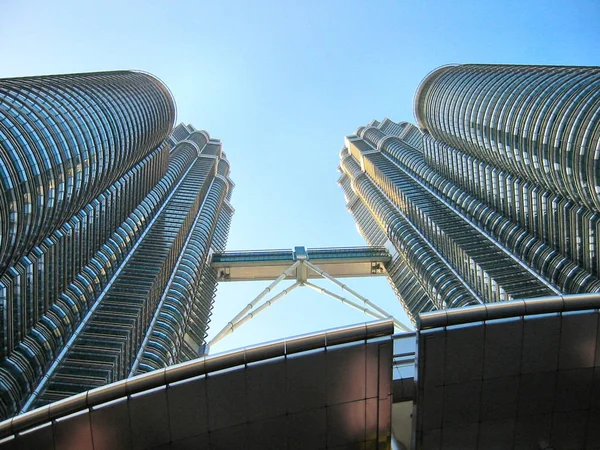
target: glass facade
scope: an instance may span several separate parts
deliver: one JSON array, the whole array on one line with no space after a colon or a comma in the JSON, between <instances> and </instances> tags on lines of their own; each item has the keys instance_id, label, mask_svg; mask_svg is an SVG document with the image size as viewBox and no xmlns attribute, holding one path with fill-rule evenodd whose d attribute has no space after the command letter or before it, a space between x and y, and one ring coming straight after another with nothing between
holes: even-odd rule
<instances>
[{"instance_id":1,"label":"glass facade","mask_svg":"<svg viewBox=\"0 0 600 450\"><path fill-rule=\"evenodd\" d=\"M348 137L341 153L340 180L350 212L354 215L359 230L370 245L386 245L395 255L388 268L390 281L413 322L419 312L514 299L600 291L597 236L600 204L595 178L599 172L597 153L600 130L600 68L465 65L441 67L422 82L415 99L415 110L421 130L411 124L375 121Z\"/></svg>"},{"instance_id":2,"label":"glass facade","mask_svg":"<svg viewBox=\"0 0 600 450\"><path fill-rule=\"evenodd\" d=\"M0 415L4 417L108 382L193 357L204 340L216 285L215 275L206 263L210 249L223 251L233 211L229 202L233 185L228 175L229 165L219 143L206 133L182 124L173 129L176 107L167 87L149 74L124 71L0 80L0 333Z\"/></svg>"},{"instance_id":3,"label":"glass facade","mask_svg":"<svg viewBox=\"0 0 600 450\"><path fill-rule=\"evenodd\" d=\"M597 238L600 227L600 161L598 157L600 133L600 67L587 67L462 65L442 67L431 74L422 82L415 98L415 110L419 124L426 132L424 142L427 163L436 170L569 260L597 277L600 265Z\"/></svg>"}]
</instances>

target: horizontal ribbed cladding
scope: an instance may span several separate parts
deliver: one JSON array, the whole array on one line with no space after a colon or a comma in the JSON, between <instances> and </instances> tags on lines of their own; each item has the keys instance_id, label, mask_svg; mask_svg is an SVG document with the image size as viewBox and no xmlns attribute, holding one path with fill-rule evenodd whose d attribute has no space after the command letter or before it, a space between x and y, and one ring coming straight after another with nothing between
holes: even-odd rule
<instances>
[{"instance_id":1,"label":"horizontal ribbed cladding","mask_svg":"<svg viewBox=\"0 0 600 450\"><path fill-rule=\"evenodd\" d=\"M179 354L183 341L194 342L197 350L203 345L216 288L216 275L208 263L208 257L210 246L218 225L219 213L227 191L226 182L220 177L214 179L206 196L202 209L198 215L188 243L183 252L181 260L177 267L173 281L169 287L163 304L157 312L157 320L150 332L150 338L144 349L137 373L146 372L170 365L180 361ZM193 310L204 310L204 314L192 314Z\"/></svg>"},{"instance_id":2,"label":"horizontal ribbed cladding","mask_svg":"<svg viewBox=\"0 0 600 450\"><path fill-rule=\"evenodd\" d=\"M531 273L484 233L476 228L465 218L433 192L429 191L397 165L380 153L365 156L369 162L365 162L366 171L377 184L425 237L484 301L488 302L553 295L559 293L549 288L539 277Z\"/></svg>"},{"instance_id":3,"label":"horizontal ribbed cladding","mask_svg":"<svg viewBox=\"0 0 600 450\"><path fill-rule=\"evenodd\" d=\"M227 197L230 194L233 187L228 183L230 187L226 192L226 198L222 205L222 207L219 216L211 245L211 249L214 251L225 251L227 241L232 219L235 212Z\"/></svg>"},{"instance_id":4,"label":"horizontal ribbed cladding","mask_svg":"<svg viewBox=\"0 0 600 450\"><path fill-rule=\"evenodd\" d=\"M342 170L353 180L353 189L367 206L376 220L385 227L387 237L404 260L406 264L422 281L430 300L436 309L442 309L446 307L456 307L480 303L480 301L451 268L449 264L437 253L406 217L360 168L352 156L348 155L342 158L341 165ZM419 312L414 310L415 315Z\"/></svg>"},{"instance_id":5,"label":"horizontal ribbed cladding","mask_svg":"<svg viewBox=\"0 0 600 450\"><path fill-rule=\"evenodd\" d=\"M209 263L209 250L224 251L233 211L226 199L233 186L227 176L229 172L229 164L225 159L214 158L217 168L217 174L211 173L211 183L198 213L179 262L176 268L174 277L166 292L164 299L155 314L156 319L147 334L148 339L140 352L139 360L132 369L132 374L150 371L189 359L190 349L198 356L198 351L205 342L216 289L216 273ZM210 149L207 145L203 150L201 157L205 157L204 151ZM220 144L217 153L222 155Z\"/></svg>"},{"instance_id":6,"label":"horizontal ribbed cladding","mask_svg":"<svg viewBox=\"0 0 600 450\"><path fill-rule=\"evenodd\" d=\"M161 209L165 201L191 164L197 158L197 150L192 144L184 143L176 154L171 156L166 175L162 177L150 192L119 226L101 249L95 253L88 264L76 275L75 279L50 307L44 315L16 348L0 365L0 417L8 417L16 413L41 380L45 372L65 347L80 322L87 314L127 257L140 241L152 220ZM89 232L101 230L94 226Z\"/></svg>"},{"instance_id":7,"label":"horizontal ribbed cladding","mask_svg":"<svg viewBox=\"0 0 600 450\"><path fill-rule=\"evenodd\" d=\"M438 305L431 301L426 290L426 286L422 285L420 277L408 266L403 258L399 255L395 255L390 263L385 266L388 273L388 279L392 288L412 323L416 325L418 315L430 311L438 310Z\"/></svg>"},{"instance_id":8,"label":"horizontal ribbed cladding","mask_svg":"<svg viewBox=\"0 0 600 450\"><path fill-rule=\"evenodd\" d=\"M174 102L165 86L153 77L142 73L124 71L118 72L95 73L6 79L0 81L0 204L0 273L61 226L88 203L95 198L163 142L172 128L175 116Z\"/></svg>"},{"instance_id":9,"label":"horizontal ribbed cladding","mask_svg":"<svg viewBox=\"0 0 600 450\"><path fill-rule=\"evenodd\" d=\"M425 288L420 282L420 278L406 263L403 257L394 248L392 261L386 267L388 280L397 297L413 324L416 323L416 317L418 313L439 309L430 298ZM364 201L353 189L351 176L340 167L338 169L341 173L338 183L343 189L348 209L354 218L358 231L369 245L383 246L390 242L386 234ZM348 148L344 148L339 155L342 161L349 156ZM354 174L359 176L360 172L356 171Z\"/></svg>"},{"instance_id":10,"label":"horizontal ribbed cladding","mask_svg":"<svg viewBox=\"0 0 600 450\"><path fill-rule=\"evenodd\" d=\"M470 180L466 175L448 179L443 176L449 167L468 167L460 164L456 165L440 157L430 156L428 145L424 155L398 139L387 139L382 147L382 153L448 202L457 210L471 220L514 255L526 263L549 282L555 285L564 293L596 292L600 287L600 280L591 273L568 259L536 237L529 228L519 226L505 216L491 204L482 201L469 193L465 186L470 186ZM569 230L576 236L577 227L568 225L556 230L557 237L570 235ZM595 230L589 229L580 245L593 241ZM538 205L532 206L531 210L541 209L535 215L540 218L550 213ZM479 180L485 187L487 178ZM477 163L469 167L477 167ZM434 163L433 168L428 165Z\"/></svg>"},{"instance_id":11,"label":"horizontal ribbed cladding","mask_svg":"<svg viewBox=\"0 0 600 450\"><path fill-rule=\"evenodd\" d=\"M396 123L387 118L386 117L377 127L387 135L397 136L401 136L404 132L406 128L409 124L405 122Z\"/></svg>"},{"instance_id":12,"label":"horizontal ribbed cladding","mask_svg":"<svg viewBox=\"0 0 600 450\"><path fill-rule=\"evenodd\" d=\"M399 254L394 251L392 261L386 265L388 280L397 297L401 303L412 323L416 323L416 313L425 312L436 309L434 303L430 301L427 293L418 278L407 265ZM362 200L352 191L350 178L344 173L337 182L344 190L347 201L347 208L354 218L359 232L370 246L384 246L388 241L387 237Z\"/></svg>"},{"instance_id":13,"label":"horizontal ribbed cladding","mask_svg":"<svg viewBox=\"0 0 600 450\"><path fill-rule=\"evenodd\" d=\"M61 295L76 278L119 226L140 203L148 193L164 175L167 167L168 150L165 145L150 154L46 239L10 268L0 279L0 357L4 357L12 351L51 308Z\"/></svg>"},{"instance_id":14,"label":"horizontal ribbed cladding","mask_svg":"<svg viewBox=\"0 0 600 450\"><path fill-rule=\"evenodd\" d=\"M189 136L190 132L185 124L181 123L174 128L172 133L171 138L174 142L178 142L185 139Z\"/></svg>"},{"instance_id":15,"label":"horizontal ribbed cladding","mask_svg":"<svg viewBox=\"0 0 600 450\"><path fill-rule=\"evenodd\" d=\"M344 172L340 166L338 169L341 173L338 184L343 189L346 201L346 207L353 217L359 232L370 246L385 246L388 239L384 231L370 213L368 208L354 191L352 187L352 180L348 174ZM339 156L343 159L348 156L348 151L344 148Z\"/></svg>"},{"instance_id":16,"label":"horizontal ribbed cladding","mask_svg":"<svg viewBox=\"0 0 600 450\"><path fill-rule=\"evenodd\" d=\"M485 301L494 301L556 294L557 292L549 289L538 276L531 274L485 234L474 227L463 215L447 204L434 192L428 190L426 184L415 178L404 165L380 152L365 155L363 165L366 171L385 193L433 245L453 267ZM379 136L374 140L375 135L367 130L361 134L371 146L378 142L382 148L399 147L398 157L409 162L423 159L420 153L399 139L392 137L384 140Z\"/></svg>"},{"instance_id":17,"label":"horizontal ribbed cladding","mask_svg":"<svg viewBox=\"0 0 600 450\"><path fill-rule=\"evenodd\" d=\"M517 226L575 264L580 266L595 277L599 277L600 261L600 252L596 243L600 234L600 215L597 211L578 204L560 195L526 181L434 139L430 136L425 136L425 160L430 169L441 175L508 219L513 222L512 227Z\"/></svg>"},{"instance_id":18,"label":"horizontal ribbed cladding","mask_svg":"<svg viewBox=\"0 0 600 450\"><path fill-rule=\"evenodd\" d=\"M215 162L213 158L199 158L195 158L176 187L156 218L140 241L139 246L130 252L130 257L99 301L95 310L78 334L67 354L59 362L37 400L38 405L43 404L127 377L143 342L161 299L168 288L178 261L201 206L210 188L210 174L214 172Z\"/></svg>"},{"instance_id":19,"label":"horizontal ribbed cladding","mask_svg":"<svg viewBox=\"0 0 600 450\"><path fill-rule=\"evenodd\" d=\"M422 83L415 98L415 113L420 125L436 139L466 152L514 175L594 210L600 210L600 158L598 158L600 133L600 67L521 66L497 65L460 65L440 68L428 76Z\"/></svg>"}]
</instances>

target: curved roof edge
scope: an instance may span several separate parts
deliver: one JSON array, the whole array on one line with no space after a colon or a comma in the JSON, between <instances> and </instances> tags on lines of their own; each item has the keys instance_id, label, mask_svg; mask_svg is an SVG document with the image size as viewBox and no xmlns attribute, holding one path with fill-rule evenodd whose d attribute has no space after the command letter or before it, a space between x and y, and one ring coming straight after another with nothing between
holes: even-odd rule
<instances>
[{"instance_id":1,"label":"curved roof edge","mask_svg":"<svg viewBox=\"0 0 600 450\"><path fill-rule=\"evenodd\" d=\"M417 320L417 329L420 330L489 320L532 315L600 308L600 293L565 295L513 300L459 308L420 314Z\"/></svg>"},{"instance_id":2,"label":"curved roof edge","mask_svg":"<svg viewBox=\"0 0 600 450\"><path fill-rule=\"evenodd\" d=\"M394 324L390 318L378 321L363 323L335 329L273 341L228 352L204 357L123 380L69 397L6 420L0 423L0 440L20 432L34 428L54 420L115 400L172 383L249 363L272 359L281 356L314 350L328 346L348 343L381 337L390 336L394 333Z\"/></svg>"},{"instance_id":3,"label":"curved roof edge","mask_svg":"<svg viewBox=\"0 0 600 450\"><path fill-rule=\"evenodd\" d=\"M178 116L177 111L177 105L173 94L167 84L155 75L149 72L143 70L137 69L132 69L129 71L143 74L152 80L165 94L169 102L172 107L173 113L173 121L171 127L171 131L177 123Z\"/></svg>"},{"instance_id":4,"label":"curved roof edge","mask_svg":"<svg viewBox=\"0 0 600 450\"><path fill-rule=\"evenodd\" d=\"M417 123L423 130L428 131L428 125L425 119L424 111L422 109L422 103L421 99L436 79L444 73L455 67L462 65L455 63L441 66L429 72L423 79L416 90L413 102L414 116Z\"/></svg>"},{"instance_id":5,"label":"curved roof edge","mask_svg":"<svg viewBox=\"0 0 600 450\"><path fill-rule=\"evenodd\" d=\"M206 130L195 130L190 133L190 136L196 133L199 134L203 135L206 139L208 144L208 142L212 139L211 138L209 134Z\"/></svg>"}]
</instances>

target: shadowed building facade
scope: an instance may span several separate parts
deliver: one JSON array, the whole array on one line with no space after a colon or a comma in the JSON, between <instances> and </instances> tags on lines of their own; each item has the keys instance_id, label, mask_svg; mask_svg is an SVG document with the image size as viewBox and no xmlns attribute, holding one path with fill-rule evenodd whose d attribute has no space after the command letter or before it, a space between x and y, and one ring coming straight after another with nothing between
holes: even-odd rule
<instances>
[{"instance_id":1,"label":"shadowed building facade","mask_svg":"<svg viewBox=\"0 0 600 450\"><path fill-rule=\"evenodd\" d=\"M8 79L0 80L0 304L1 309L0 415L5 416L135 374L194 357L205 336L216 282L205 263L211 248L223 250L231 218L229 166L219 142L190 126L179 125L172 133L176 109L169 90L157 79L141 72L111 72Z\"/></svg>"},{"instance_id":2,"label":"shadowed building facade","mask_svg":"<svg viewBox=\"0 0 600 450\"><path fill-rule=\"evenodd\" d=\"M348 206L361 233L370 244L387 246L395 256L388 270L390 281L412 320L421 312L506 300L598 291L600 204L600 69L584 67L457 65L440 67L425 78L415 95L415 113L420 129L408 123L373 122L347 137L341 158L339 183L344 190Z\"/></svg>"}]
</instances>

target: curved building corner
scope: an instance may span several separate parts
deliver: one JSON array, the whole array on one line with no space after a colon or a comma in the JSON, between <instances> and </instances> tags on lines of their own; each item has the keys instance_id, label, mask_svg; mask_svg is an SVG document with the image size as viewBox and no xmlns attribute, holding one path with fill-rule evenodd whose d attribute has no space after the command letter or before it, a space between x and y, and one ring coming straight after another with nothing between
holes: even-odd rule
<instances>
[{"instance_id":1,"label":"curved building corner","mask_svg":"<svg viewBox=\"0 0 600 450\"><path fill-rule=\"evenodd\" d=\"M187 125L183 136L171 137L176 113L174 99L166 86L153 75L132 71L121 71L0 79L0 302L2 309L0 316L0 416L7 417L91 388L122 379L142 371L193 358L202 347L217 282L207 262L209 251L224 249L233 210L230 204L232 184L220 141Z\"/></svg>"}]
</instances>

